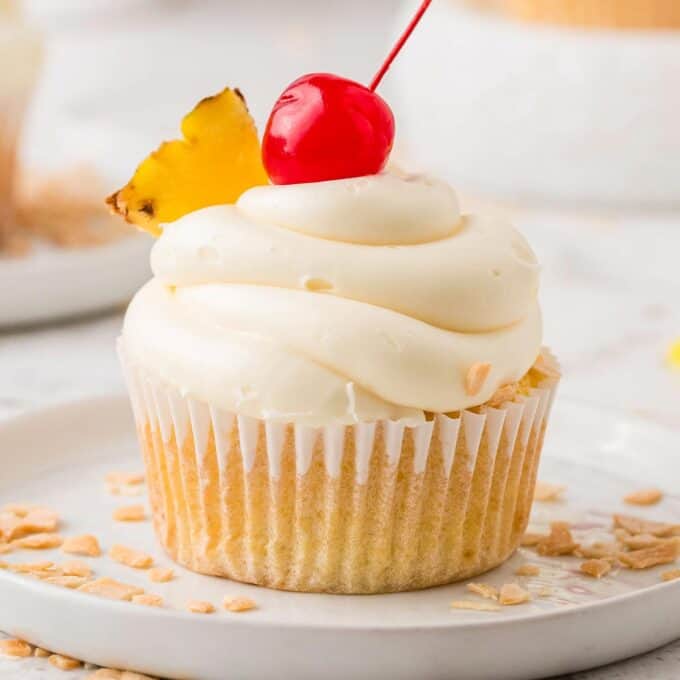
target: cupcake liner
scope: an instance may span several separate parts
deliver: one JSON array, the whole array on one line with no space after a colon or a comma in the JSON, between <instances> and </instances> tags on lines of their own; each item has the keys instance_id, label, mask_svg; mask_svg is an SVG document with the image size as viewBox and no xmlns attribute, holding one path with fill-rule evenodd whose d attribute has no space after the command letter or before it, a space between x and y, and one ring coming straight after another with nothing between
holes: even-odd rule
<instances>
[{"instance_id":1,"label":"cupcake liner","mask_svg":"<svg viewBox=\"0 0 680 680\"><path fill-rule=\"evenodd\" d=\"M312 427L242 416L222 411L181 393L133 360L119 347L145 462L156 533L165 549L176 561L195 571L286 590L355 593L402 591L451 582L486 571L507 559L517 547L528 522L541 446L559 378L549 378L529 395L495 408L483 406L454 417L439 415L421 424L390 421Z\"/></svg>"},{"instance_id":2,"label":"cupcake liner","mask_svg":"<svg viewBox=\"0 0 680 680\"><path fill-rule=\"evenodd\" d=\"M674 0L500 0L501 5L513 14L525 20L579 26L611 28L674 29L680 28L680 5Z\"/></svg>"}]
</instances>

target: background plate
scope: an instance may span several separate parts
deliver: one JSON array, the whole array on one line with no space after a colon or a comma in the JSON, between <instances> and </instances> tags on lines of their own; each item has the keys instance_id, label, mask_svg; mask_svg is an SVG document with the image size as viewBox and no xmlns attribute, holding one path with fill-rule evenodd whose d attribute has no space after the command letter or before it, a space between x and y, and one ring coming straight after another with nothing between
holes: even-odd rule
<instances>
[{"instance_id":1,"label":"background plate","mask_svg":"<svg viewBox=\"0 0 680 680\"><path fill-rule=\"evenodd\" d=\"M640 653L675 639L680 632L680 582L660 583L662 567L639 573L620 570L600 581L579 577L577 558L543 559L521 549L507 564L478 580L497 585L518 580L513 571L525 561L544 564L540 577L522 580L536 596L532 603L491 613L449 610L450 600L472 598L461 584L417 592L376 596L330 596L279 592L193 574L176 567L177 579L167 584L150 584L146 575L101 558L91 561L97 575L110 575L164 596L166 608L154 609L96 599L0 570L0 629L44 647L101 665L129 669L170 678L266 680L287 676L299 680L346 678L412 680L504 678L523 680L579 670ZM0 505L6 502L39 502L62 513L64 534L95 533L106 550L114 541L152 552L160 565L171 565L155 544L150 523L113 525L110 515L116 506L137 501L108 495L102 482L107 471L140 469L130 411L123 396L61 406L22 416L0 427ZM680 488L676 434L654 425L581 403L558 399L540 478L569 485L566 502L537 505L531 527L540 531L549 520L566 518L593 537L610 525L610 513L625 510L620 500L626 492L661 481L667 490ZM207 599L219 606L225 596L245 595L257 600L258 610L238 615L222 611L207 617L184 612L188 599ZM638 514L680 522L680 498L668 495L660 506ZM12 553L6 561L35 561L36 554ZM63 559L58 553L40 552L36 559ZM552 593L547 597L537 596L548 586Z\"/></svg>"},{"instance_id":2,"label":"background plate","mask_svg":"<svg viewBox=\"0 0 680 680\"><path fill-rule=\"evenodd\" d=\"M8 258L0 260L0 290L6 291L0 298L0 327L42 322L109 309L127 302L141 285L150 278L149 257L152 239L143 234L133 234L111 243L90 248L72 249L58 249L46 246L36 246L30 255L20 258Z\"/></svg>"}]
</instances>

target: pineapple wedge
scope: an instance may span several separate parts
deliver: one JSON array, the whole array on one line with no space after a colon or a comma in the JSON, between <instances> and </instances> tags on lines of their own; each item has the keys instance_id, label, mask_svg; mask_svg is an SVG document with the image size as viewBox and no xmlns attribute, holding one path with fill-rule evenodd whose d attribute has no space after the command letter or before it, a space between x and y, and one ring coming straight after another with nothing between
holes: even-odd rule
<instances>
[{"instance_id":1,"label":"pineapple wedge","mask_svg":"<svg viewBox=\"0 0 680 680\"><path fill-rule=\"evenodd\" d=\"M243 192L254 186L268 184L268 178L261 159L261 150L256 128L240 90L227 88L219 94L202 100L183 120L181 127L183 139L165 142L141 163L129 183L106 200L112 211L138 227L157 236L161 233L163 224L172 222L195 210L212 205L235 203Z\"/></svg>"}]
</instances>

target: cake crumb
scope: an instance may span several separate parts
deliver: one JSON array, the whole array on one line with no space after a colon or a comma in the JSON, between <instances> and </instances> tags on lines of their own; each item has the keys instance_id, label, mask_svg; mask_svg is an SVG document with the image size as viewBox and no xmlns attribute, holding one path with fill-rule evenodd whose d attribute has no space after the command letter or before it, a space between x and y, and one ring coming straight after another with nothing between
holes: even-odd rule
<instances>
[{"instance_id":1,"label":"cake crumb","mask_svg":"<svg viewBox=\"0 0 680 680\"><path fill-rule=\"evenodd\" d=\"M579 568L580 572L583 574L596 579L599 579L608 574L611 570L611 564L607 560L601 559L591 559L582 563Z\"/></svg>"},{"instance_id":2,"label":"cake crumb","mask_svg":"<svg viewBox=\"0 0 680 680\"><path fill-rule=\"evenodd\" d=\"M669 541L657 546L650 548L628 552L623 552L619 554L618 558L625 567L636 570L651 568L658 565L667 564L675 562L678 556L678 545L674 542Z\"/></svg>"},{"instance_id":3,"label":"cake crumb","mask_svg":"<svg viewBox=\"0 0 680 680\"><path fill-rule=\"evenodd\" d=\"M148 574L149 578L152 582L159 583L163 583L171 581L174 579L174 573L173 569L169 568L163 568L157 567L149 570Z\"/></svg>"},{"instance_id":4,"label":"cake crumb","mask_svg":"<svg viewBox=\"0 0 680 680\"><path fill-rule=\"evenodd\" d=\"M490 373L492 367L490 363L485 363L477 362L470 367L466 375L465 382L465 391L468 396L475 396L480 392Z\"/></svg>"},{"instance_id":5,"label":"cake crumb","mask_svg":"<svg viewBox=\"0 0 680 680\"><path fill-rule=\"evenodd\" d=\"M502 585L499 595L499 601L502 606L510 606L522 604L531 601L531 594L516 583Z\"/></svg>"},{"instance_id":6,"label":"cake crumb","mask_svg":"<svg viewBox=\"0 0 680 680\"><path fill-rule=\"evenodd\" d=\"M253 610L257 606L254 600L244 597L237 597L233 598L225 598L224 603L224 607L227 611L239 613Z\"/></svg>"},{"instance_id":7,"label":"cake crumb","mask_svg":"<svg viewBox=\"0 0 680 680\"><path fill-rule=\"evenodd\" d=\"M0 653L6 656L21 658L32 656L32 647L24 641L14 638L9 639L0 640Z\"/></svg>"},{"instance_id":8,"label":"cake crumb","mask_svg":"<svg viewBox=\"0 0 680 680\"><path fill-rule=\"evenodd\" d=\"M144 593L143 589L138 587L119 582L111 578L105 577L89 582L78 588L79 592L95 595L109 599L121 601L131 601L133 597Z\"/></svg>"},{"instance_id":9,"label":"cake crumb","mask_svg":"<svg viewBox=\"0 0 680 680\"><path fill-rule=\"evenodd\" d=\"M663 498L663 494L659 489L653 488L643 489L629 494L624 497L624 502L632 505L647 506L659 503Z\"/></svg>"},{"instance_id":10,"label":"cake crumb","mask_svg":"<svg viewBox=\"0 0 680 680\"><path fill-rule=\"evenodd\" d=\"M146 518L146 512L143 505L132 505L118 508L113 512L113 520L120 522L135 522L144 521Z\"/></svg>"},{"instance_id":11,"label":"cake crumb","mask_svg":"<svg viewBox=\"0 0 680 680\"><path fill-rule=\"evenodd\" d=\"M674 569L662 573L661 576L662 581L666 581L664 582L680 579L680 569Z\"/></svg>"},{"instance_id":12,"label":"cake crumb","mask_svg":"<svg viewBox=\"0 0 680 680\"><path fill-rule=\"evenodd\" d=\"M566 485L554 484L538 481L535 486L534 495L534 500L540 502L553 502L558 501L567 488Z\"/></svg>"},{"instance_id":13,"label":"cake crumb","mask_svg":"<svg viewBox=\"0 0 680 680\"><path fill-rule=\"evenodd\" d=\"M622 537L620 543L630 550L639 550L648 548L652 548L665 543L677 543L680 539L676 538L659 538L649 534L640 534L636 535L628 535Z\"/></svg>"},{"instance_id":14,"label":"cake crumb","mask_svg":"<svg viewBox=\"0 0 680 680\"><path fill-rule=\"evenodd\" d=\"M64 540L62 547L62 552L69 554L92 557L97 557L101 556L101 550L98 539L94 535L87 534L82 536L69 537Z\"/></svg>"},{"instance_id":15,"label":"cake crumb","mask_svg":"<svg viewBox=\"0 0 680 680\"><path fill-rule=\"evenodd\" d=\"M211 603L204 601L200 601L192 600L187 605L187 610L193 613L204 614L210 614L215 612L215 607Z\"/></svg>"},{"instance_id":16,"label":"cake crumb","mask_svg":"<svg viewBox=\"0 0 680 680\"><path fill-rule=\"evenodd\" d=\"M112 560L129 567L137 569L149 569L153 564L153 556L119 544L115 544L109 551L109 556Z\"/></svg>"},{"instance_id":17,"label":"cake crumb","mask_svg":"<svg viewBox=\"0 0 680 680\"><path fill-rule=\"evenodd\" d=\"M48 660L50 664L63 671L69 671L78 669L82 667L82 662L73 658L58 654L52 654Z\"/></svg>"},{"instance_id":18,"label":"cake crumb","mask_svg":"<svg viewBox=\"0 0 680 680\"><path fill-rule=\"evenodd\" d=\"M455 600L450 603L450 607L454 609L479 611L484 612L496 612L502 610L499 605L488 602L463 600Z\"/></svg>"},{"instance_id":19,"label":"cake crumb","mask_svg":"<svg viewBox=\"0 0 680 680\"><path fill-rule=\"evenodd\" d=\"M469 591L488 599L497 600L499 595L498 589L490 585L482 583L468 583L466 587Z\"/></svg>"},{"instance_id":20,"label":"cake crumb","mask_svg":"<svg viewBox=\"0 0 680 680\"><path fill-rule=\"evenodd\" d=\"M537 565L528 563L522 565L515 570L515 574L519 576L536 576L540 575L540 567Z\"/></svg>"},{"instance_id":21,"label":"cake crumb","mask_svg":"<svg viewBox=\"0 0 680 680\"><path fill-rule=\"evenodd\" d=\"M158 595L147 593L142 594L133 596L132 599L132 603L140 605L155 607L163 607L163 598Z\"/></svg>"}]
</instances>

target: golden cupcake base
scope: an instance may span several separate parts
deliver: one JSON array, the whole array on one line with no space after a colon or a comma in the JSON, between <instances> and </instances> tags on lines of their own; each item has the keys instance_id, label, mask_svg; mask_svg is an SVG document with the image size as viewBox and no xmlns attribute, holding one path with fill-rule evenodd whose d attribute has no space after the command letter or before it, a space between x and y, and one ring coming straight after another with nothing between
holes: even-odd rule
<instances>
[{"instance_id":1,"label":"golden cupcake base","mask_svg":"<svg viewBox=\"0 0 680 680\"><path fill-rule=\"evenodd\" d=\"M420 589L471 577L503 563L516 549L528 523L541 448L557 378L547 378L541 387L498 408L484 407L454 417L440 416L415 428L390 422L323 428L301 427L221 414L200 403L184 399L128 363L127 370L145 463L156 532L163 547L173 559L190 570L283 590L340 593L377 593Z\"/></svg>"}]
</instances>

